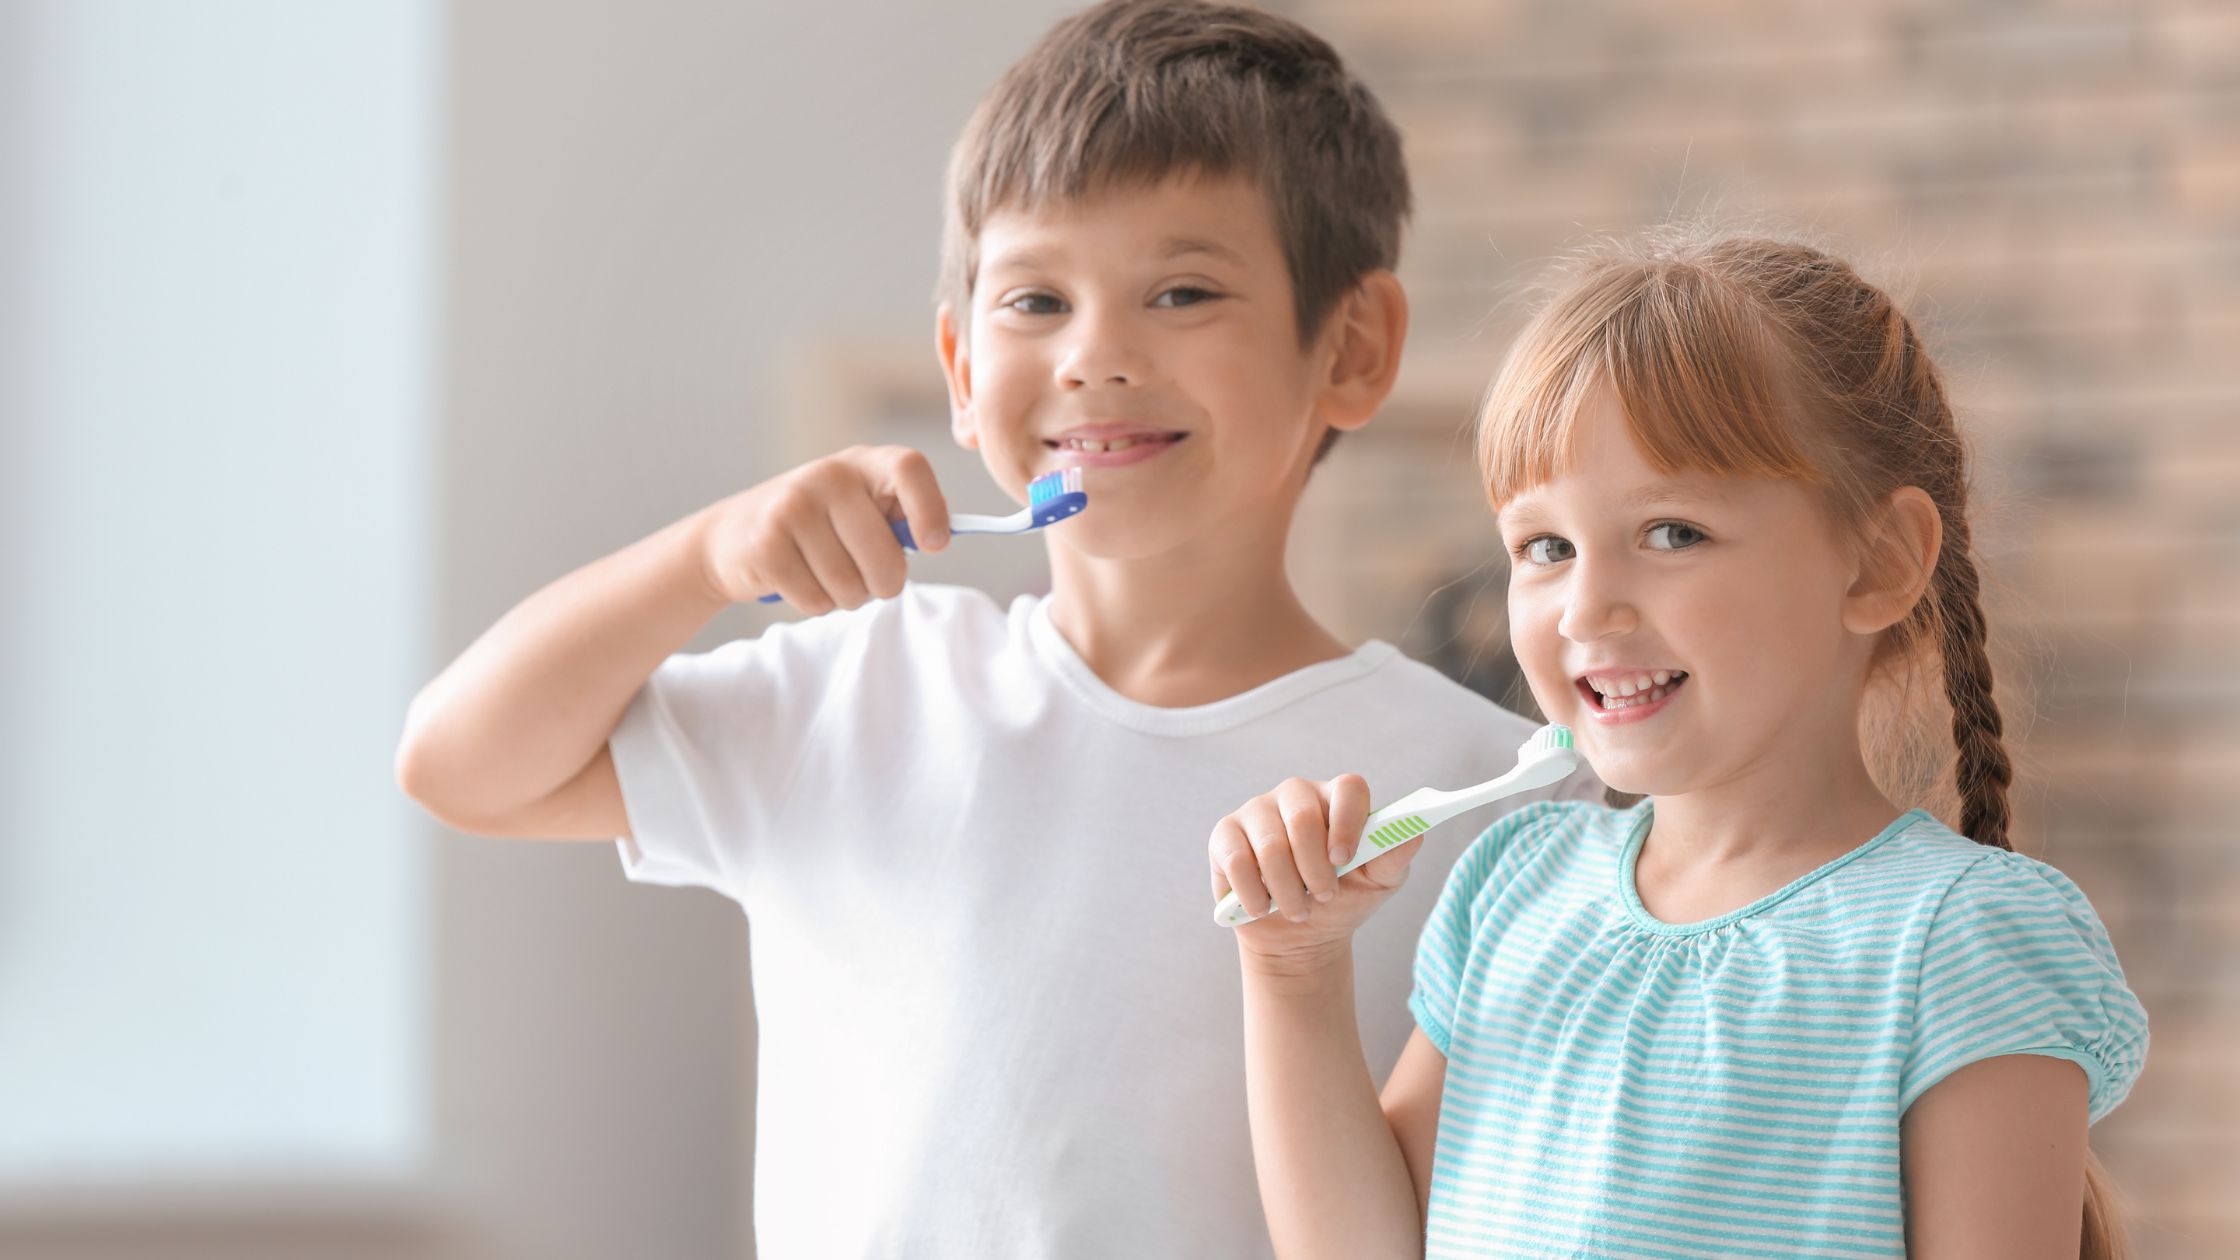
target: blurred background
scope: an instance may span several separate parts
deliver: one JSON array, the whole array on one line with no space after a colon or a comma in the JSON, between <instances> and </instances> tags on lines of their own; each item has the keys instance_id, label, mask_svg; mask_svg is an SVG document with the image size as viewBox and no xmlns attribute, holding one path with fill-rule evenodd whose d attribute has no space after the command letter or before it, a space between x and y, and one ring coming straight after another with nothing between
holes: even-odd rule
<instances>
[{"instance_id":1,"label":"blurred background","mask_svg":"<svg viewBox=\"0 0 2240 1260\"><path fill-rule=\"evenodd\" d=\"M986 485L947 440L930 328L943 162L977 95L1070 4L621 0L0 0L0 1127L0 1254L12 1257L747 1257L755 1041L742 917L716 896L627 887L608 847L491 843L443 833L395 793L388 765L408 697L475 634L533 588L720 496L850 441L926 446L963 507ZM1293 561L1310 603L1347 637L1384 637L1513 703L1497 556L1465 440L1472 407L1519 318L1518 286L1587 235L1688 218L1810 232L1901 292L1929 327L1982 460L1981 525L2019 782L2020 847L2069 871L2099 908L2154 1022L2147 1075L2093 1141L2126 1191L2141 1256L2240 1255L2240 615L2240 8L2207 0L1863 0L1845 5L1336 1L1280 4L1337 43L1406 132L1420 206L1402 270L1416 311L1401 392L1380 422L1341 445L1311 485ZM1024 591L1043 581L1032 547L929 558L920 575ZM759 627L744 611L711 627L706 644Z\"/></svg>"}]
</instances>

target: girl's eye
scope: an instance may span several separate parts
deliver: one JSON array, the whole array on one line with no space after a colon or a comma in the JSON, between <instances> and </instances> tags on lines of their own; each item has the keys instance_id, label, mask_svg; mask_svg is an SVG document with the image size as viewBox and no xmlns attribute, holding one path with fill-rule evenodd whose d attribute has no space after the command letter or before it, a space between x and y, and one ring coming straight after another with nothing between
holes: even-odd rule
<instances>
[{"instance_id":1,"label":"girl's eye","mask_svg":"<svg viewBox=\"0 0 2240 1260\"><path fill-rule=\"evenodd\" d=\"M1028 315L1046 315L1063 313L1064 304L1053 295L1042 293L1028 293L1009 300L1004 304L1006 308Z\"/></svg>"},{"instance_id":2,"label":"girl's eye","mask_svg":"<svg viewBox=\"0 0 2240 1260\"><path fill-rule=\"evenodd\" d=\"M1657 546L1652 543L1652 549L1676 551L1692 547L1705 539L1706 535L1694 527L1680 522L1664 522L1651 527L1647 534L1648 539L1655 540L1661 535L1667 540L1667 545Z\"/></svg>"},{"instance_id":3,"label":"girl's eye","mask_svg":"<svg viewBox=\"0 0 2240 1260\"><path fill-rule=\"evenodd\" d=\"M1214 299L1220 295L1206 289L1190 286L1180 286L1161 292L1152 305L1159 307L1174 308L1195 305Z\"/></svg>"},{"instance_id":4,"label":"girl's eye","mask_svg":"<svg viewBox=\"0 0 2240 1260\"><path fill-rule=\"evenodd\" d=\"M1520 558L1537 565L1555 564L1575 556L1575 548L1569 541L1556 536L1542 535L1527 540L1515 549L1515 554Z\"/></svg>"}]
</instances>

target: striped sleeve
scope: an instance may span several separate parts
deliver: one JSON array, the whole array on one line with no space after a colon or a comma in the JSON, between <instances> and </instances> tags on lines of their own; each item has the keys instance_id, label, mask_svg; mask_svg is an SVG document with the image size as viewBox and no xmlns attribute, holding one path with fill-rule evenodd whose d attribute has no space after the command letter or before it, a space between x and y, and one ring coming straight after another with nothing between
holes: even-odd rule
<instances>
[{"instance_id":1,"label":"striped sleeve","mask_svg":"<svg viewBox=\"0 0 2240 1260\"><path fill-rule=\"evenodd\" d=\"M1910 1044L1901 1083L1900 1112L1945 1077L1969 1063L2010 1054L2042 1055L2077 1062L2087 1075L2089 1115L2096 1122L2123 1100L2142 1068L2148 1041L2146 1013L2127 985L2105 929L2082 892L2061 872L2017 853L1990 851L1956 880L1933 919L1924 947Z\"/></svg>"},{"instance_id":2,"label":"striped sleeve","mask_svg":"<svg viewBox=\"0 0 2240 1260\"><path fill-rule=\"evenodd\" d=\"M1520 807L1496 819L1456 861L1418 941L1409 1007L1418 1025L1443 1055L1449 1054L1453 1018L1464 971L1479 922L1479 894L1511 840L1534 820L1563 807L1563 802L1540 802Z\"/></svg>"}]
</instances>

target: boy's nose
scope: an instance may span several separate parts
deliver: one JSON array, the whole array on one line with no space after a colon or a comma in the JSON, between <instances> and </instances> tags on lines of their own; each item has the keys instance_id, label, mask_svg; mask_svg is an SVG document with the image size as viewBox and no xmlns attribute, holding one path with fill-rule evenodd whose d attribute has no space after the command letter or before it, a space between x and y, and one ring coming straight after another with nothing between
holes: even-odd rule
<instances>
[{"instance_id":1,"label":"boy's nose","mask_svg":"<svg viewBox=\"0 0 2240 1260\"><path fill-rule=\"evenodd\" d=\"M1084 321L1084 325L1057 365L1057 383L1064 389L1076 389L1094 386L1131 386L1143 384L1147 369L1142 357L1127 340L1102 322Z\"/></svg>"}]
</instances>

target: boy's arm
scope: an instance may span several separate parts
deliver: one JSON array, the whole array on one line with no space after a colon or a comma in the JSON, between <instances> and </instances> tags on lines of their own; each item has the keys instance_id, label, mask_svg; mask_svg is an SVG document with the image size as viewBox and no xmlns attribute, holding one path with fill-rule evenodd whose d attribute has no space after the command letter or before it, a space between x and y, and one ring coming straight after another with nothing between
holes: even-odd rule
<instances>
[{"instance_id":1,"label":"boy's arm","mask_svg":"<svg viewBox=\"0 0 2240 1260\"><path fill-rule=\"evenodd\" d=\"M608 840L629 832L607 741L635 693L661 662L693 637L727 603L706 581L700 559L709 516L701 512L552 583L509 611L420 693L410 707L395 769L402 789L448 826L485 835Z\"/></svg>"},{"instance_id":2,"label":"boy's arm","mask_svg":"<svg viewBox=\"0 0 2240 1260\"><path fill-rule=\"evenodd\" d=\"M400 786L439 819L458 829L489 835L604 840L630 834L607 742L633 698L656 668L729 604L774 591L811 616L899 593L907 574L903 553L887 522L901 514L924 549L937 551L947 542L947 508L924 457L904 448L854 449L803 466L712 506L548 585L506 614L422 691L411 705L395 765Z\"/></svg>"}]
</instances>

